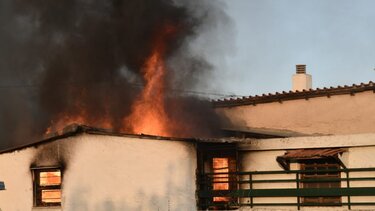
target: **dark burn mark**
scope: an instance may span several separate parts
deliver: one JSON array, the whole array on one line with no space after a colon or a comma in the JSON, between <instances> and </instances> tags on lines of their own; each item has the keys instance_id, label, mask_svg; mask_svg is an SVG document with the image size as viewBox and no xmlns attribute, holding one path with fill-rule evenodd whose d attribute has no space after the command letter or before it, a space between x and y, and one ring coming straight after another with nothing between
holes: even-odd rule
<instances>
[{"instance_id":1,"label":"dark burn mark","mask_svg":"<svg viewBox=\"0 0 375 211\"><path fill-rule=\"evenodd\" d=\"M61 143L58 141L56 142L49 143L42 145L36 146L36 150L37 150L34 157L31 161L30 168L51 167L59 167L63 173L66 169L68 163L70 150L68 150L73 148L73 147L70 142L68 147L65 143Z\"/></svg>"},{"instance_id":2,"label":"dark burn mark","mask_svg":"<svg viewBox=\"0 0 375 211\"><path fill-rule=\"evenodd\" d=\"M31 161L30 168L31 169L30 174L34 174L29 178L33 178L32 183L34 197L34 206L60 206L60 203L49 203L42 200L43 197L42 186L40 183L41 176L41 172L52 171L60 171L61 174L59 186L49 186L46 188L60 189L64 189L64 175L68 165L69 155L71 149L74 148L74 144L70 143L65 143L70 141L66 139L64 143L60 141L56 141L44 144L37 146L35 146L36 152L34 157ZM47 177L47 183L51 182Z\"/></svg>"}]
</instances>

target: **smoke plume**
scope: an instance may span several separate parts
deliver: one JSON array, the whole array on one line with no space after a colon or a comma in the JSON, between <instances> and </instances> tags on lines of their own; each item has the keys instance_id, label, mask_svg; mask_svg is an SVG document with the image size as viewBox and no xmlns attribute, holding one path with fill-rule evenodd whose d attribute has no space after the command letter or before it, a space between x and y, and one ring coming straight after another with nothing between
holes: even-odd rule
<instances>
[{"instance_id":1,"label":"smoke plume","mask_svg":"<svg viewBox=\"0 0 375 211\"><path fill-rule=\"evenodd\" d=\"M222 12L220 4L216 1L161 0L67 0L61 1L39 0L2 0L0 4L0 93L2 99L0 105L0 149L26 143L42 137L47 129L62 119L68 119L73 116L86 116L82 123L92 126L102 127L109 124L114 130L121 131L124 117L129 116L132 111L132 105L141 92L145 83L142 70L147 59L152 52L156 34L166 25L173 25L177 30L173 37L166 40L165 59L167 71L165 81L165 109L171 124L184 126L173 129L172 135L184 137L215 135L219 129L218 118L207 100L189 96L180 91L192 89L209 74L212 69L210 64L202 57L193 54L189 44L208 26L219 24L213 17Z\"/></svg>"}]
</instances>

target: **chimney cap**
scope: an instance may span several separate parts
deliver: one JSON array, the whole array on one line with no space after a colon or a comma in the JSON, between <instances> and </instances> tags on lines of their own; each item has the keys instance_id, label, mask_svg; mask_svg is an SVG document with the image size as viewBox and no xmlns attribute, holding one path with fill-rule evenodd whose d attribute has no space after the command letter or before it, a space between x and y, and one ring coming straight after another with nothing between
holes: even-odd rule
<instances>
[{"instance_id":1,"label":"chimney cap","mask_svg":"<svg viewBox=\"0 0 375 211\"><path fill-rule=\"evenodd\" d=\"M306 65L304 64L297 64L296 67L296 73L299 74L306 74Z\"/></svg>"}]
</instances>

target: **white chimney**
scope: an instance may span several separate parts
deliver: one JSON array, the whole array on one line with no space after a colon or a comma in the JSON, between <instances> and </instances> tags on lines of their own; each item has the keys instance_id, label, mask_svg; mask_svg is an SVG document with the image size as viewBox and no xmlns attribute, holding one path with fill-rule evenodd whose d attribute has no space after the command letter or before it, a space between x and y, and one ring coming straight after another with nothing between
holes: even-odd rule
<instances>
[{"instance_id":1,"label":"white chimney","mask_svg":"<svg viewBox=\"0 0 375 211\"><path fill-rule=\"evenodd\" d=\"M306 74L306 65L305 65L300 64L296 65L296 74L293 75L292 80L292 90L295 91L299 91L308 90L312 88L312 76L308 74Z\"/></svg>"}]
</instances>

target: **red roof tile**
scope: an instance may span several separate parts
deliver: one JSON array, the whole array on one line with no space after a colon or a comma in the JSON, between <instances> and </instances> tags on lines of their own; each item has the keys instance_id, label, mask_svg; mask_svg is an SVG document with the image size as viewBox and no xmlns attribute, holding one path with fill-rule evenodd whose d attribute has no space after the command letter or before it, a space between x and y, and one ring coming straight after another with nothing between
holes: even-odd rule
<instances>
[{"instance_id":1,"label":"red roof tile","mask_svg":"<svg viewBox=\"0 0 375 211\"><path fill-rule=\"evenodd\" d=\"M300 91L291 91L287 92L283 91L282 93L277 92L273 94L271 93L265 94L245 97L239 98L233 98L225 99L227 98L212 101L214 107L226 107L246 105L254 105L263 103L280 102L289 100L306 99L317 97L321 97L325 96L329 97L335 95L341 95L346 94L355 95L355 93L367 91L371 90L375 92L375 83L371 81L367 82L369 83L354 84L350 86L343 86L318 88Z\"/></svg>"}]
</instances>

